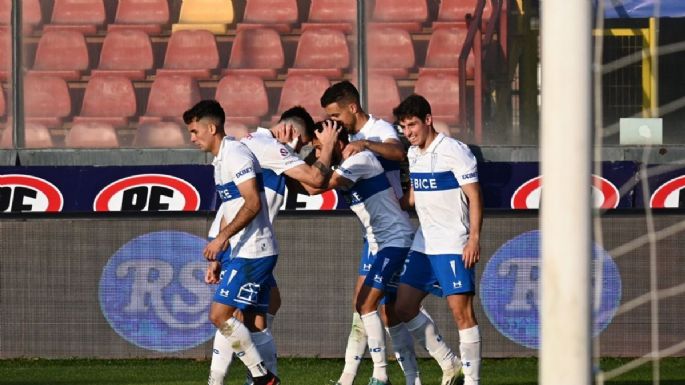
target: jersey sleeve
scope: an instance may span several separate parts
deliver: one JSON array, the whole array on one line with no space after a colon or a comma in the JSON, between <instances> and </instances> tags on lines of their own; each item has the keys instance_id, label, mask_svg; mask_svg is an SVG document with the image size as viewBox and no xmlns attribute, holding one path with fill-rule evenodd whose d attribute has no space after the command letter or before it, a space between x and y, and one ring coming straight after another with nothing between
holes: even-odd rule
<instances>
[{"instance_id":1,"label":"jersey sleeve","mask_svg":"<svg viewBox=\"0 0 685 385\"><path fill-rule=\"evenodd\" d=\"M357 182L358 179L368 177L373 169L373 162L377 162L373 154L367 151L364 151L353 155L346 159L335 172L347 179L353 182Z\"/></svg>"},{"instance_id":2,"label":"jersey sleeve","mask_svg":"<svg viewBox=\"0 0 685 385\"><path fill-rule=\"evenodd\" d=\"M447 154L447 161L459 184L462 185L478 182L477 160L469 148L464 144L457 142L453 142L450 147L450 151Z\"/></svg>"},{"instance_id":3,"label":"jersey sleeve","mask_svg":"<svg viewBox=\"0 0 685 385\"><path fill-rule=\"evenodd\" d=\"M302 160L284 145L274 140L268 145L268 150L264 155L264 162L260 163L263 168L269 168L277 174L279 175L290 169L305 163Z\"/></svg>"},{"instance_id":4,"label":"jersey sleeve","mask_svg":"<svg viewBox=\"0 0 685 385\"><path fill-rule=\"evenodd\" d=\"M386 122L382 121L382 123L380 122L375 125L374 130L375 131L373 136L379 137L380 142L384 142L389 139L399 140L398 134L394 127L390 124Z\"/></svg>"},{"instance_id":5,"label":"jersey sleeve","mask_svg":"<svg viewBox=\"0 0 685 385\"><path fill-rule=\"evenodd\" d=\"M245 181L256 177L257 169L256 158L244 144L237 142L232 142L230 145L224 146L224 154L222 155L224 160L224 166L221 170L223 179L232 179L235 184L237 185Z\"/></svg>"}]
</instances>

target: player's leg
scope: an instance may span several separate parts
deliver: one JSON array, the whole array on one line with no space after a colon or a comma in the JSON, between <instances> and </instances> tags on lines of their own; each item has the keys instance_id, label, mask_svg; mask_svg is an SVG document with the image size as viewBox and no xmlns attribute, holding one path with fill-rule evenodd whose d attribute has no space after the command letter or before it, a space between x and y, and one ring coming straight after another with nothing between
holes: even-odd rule
<instances>
[{"instance_id":1,"label":"player's leg","mask_svg":"<svg viewBox=\"0 0 685 385\"><path fill-rule=\"evenodd\" d=\"M363 325L367 335L367 341L370 355L374 365L372 377L379 382L384 383L388 382L387 371L387 363L384 327L377 309L383 294L382 290L369 286L366 282L362 287L357 298L357 312L360 314ZM366 278L372 277L371 273Z\"/></svg>"},{"instance_id":2,"label":"player's leg","mask_svg":"<svg viewBox=\"0 0 685 385\"><path fill-rule=\"evenodd\" d=\"M381 307L382 320L386 326L386 330L392 341L393 352L404 374L406 385L422 385L414 347L414 340L406 325L400 320L395 311L395 305L394 301L387 301Z\"/></svg>"},{"instance_id":3,"label":"player's leg","mask_svg":"<svg viewBox=\"0 0 685 385\"><path fill-rule=\"evenodd\" d=\"M268 329L272 331L273 323L274 319L277 313L281 306L282 301L281 300L281 296L280 291L277 285L274 285L271 289L270 293L270 297L269 306L266 316L266 324Z\"/></svg>"},{"instance_id":4,"label":"player's leg","mask_svg":"<svg viewBox=\"0 0 685 385\"><path fill-rule=\"evenodd\" d=\"M230 345L227 339L223 337L217 328L213 343L213 348L208 385L223 385L224 380L234 356L233 350ZM225 269L221 269L218 276L215 276L216 272L210 274L208 269L208 276L212 281L207 283L213 284L217 278L220 282L225 274ZM230 258L230 245L217 259L219 262L226 261L224 267ZM233 313L241 315L238 319L242 320L242 315L238 309ZM209 241L214 240L210 236Z\"/></svg>"}]
</instances>

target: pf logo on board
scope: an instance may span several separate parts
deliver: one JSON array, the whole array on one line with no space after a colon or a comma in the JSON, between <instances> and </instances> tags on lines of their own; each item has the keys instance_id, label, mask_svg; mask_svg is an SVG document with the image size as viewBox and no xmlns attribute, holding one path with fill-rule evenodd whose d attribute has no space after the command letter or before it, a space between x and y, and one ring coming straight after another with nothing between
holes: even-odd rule
<instances>
[{"instance_id":1,"label":"pf logo on board","mask_svg":"<svg viewBox=\"0 0 685 385\"><path fill-rule=\"evenodd\" d=\"M540 208L540 202L542 186L542 177L538 176L527 181L517 188L511 199L511 209L536 209ZM620 194L618 189L613 183L606 179L596 175L592 175L592 184L591 188L592 194L593 207L603 209L612 209L618 206L620 199Z\"/></svg>"},{"instance_id":2,"label":"pf logo on board","mask_svg":"<svg viewBox=\"0 0 685 385\"><path fill-rule=\"evenodd\" d=\"M193 185L182 179L168 175L160 174L141 174L120 179L108 185L101 190L96 197L93 206L94 211L197 211L200 204L200 195Z\"/></svg>"},{"instance_id":3,"label":"pf logo on board","mask_svg":"<svg viewBox=\"0 0 685 385\"><path fill-rule=\"evenodd\" d=\"M683 175L669 180L658 187L652 195L650 202L650 207L655 208L685 208L685 175Z\"/></svg>"},{"instance_id":4,"label":"pf logo on board","mask_svg":"<svg viewBox=\"0 0 685 385\"><path fill-rule=\"evenodd\" d=\"M58 188L50 182L44 179L29 175L17 174L8 174L4 175L0 175L0 212L58 212L62 210L64 201L62 194Z\"/></svg>"}]
</instances>

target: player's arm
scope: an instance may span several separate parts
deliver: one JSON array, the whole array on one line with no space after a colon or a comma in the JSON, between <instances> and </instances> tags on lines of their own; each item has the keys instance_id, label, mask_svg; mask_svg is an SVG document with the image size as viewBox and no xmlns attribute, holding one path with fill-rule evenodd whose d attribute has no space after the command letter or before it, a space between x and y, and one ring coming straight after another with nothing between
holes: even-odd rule
<instances>
[{"instance_id":1,"label":"player's arm","mask_svg":"<svg viewBox=\"0 0 685 385\"><path fill-rule=\"evenodd\" d=\"M307 194L311 195L315 195L320 194L328 190L334 189L349 190L354 184L353 180L348 179L337 173L332 173L331 177L325 185L319 188L309 186L305 184L300 184L303 189Z\"/></svg>"},{"instance_id":2,"label":"player's arm","mask_svg":"<svg viewBox=\"0 0 685 385\"><path fill-rule=\"evenodd\" d=\"M359 140L351 142L347 145L343 153L343 157L346 158L364 150L369 150L387 160L401 161L404 160L406 153L403 145L398 139L392 138L388 138L381 142L377 142L368 140Z\"/></svg>"},{"instance_id":3,"label":"player's arm","mask_svg":"<svg viewBox=\"0 0 685 385\"><path fill-rule=\"evenodd\" d=\"M481 189L478 182L462 185L461 187L468 199L470 231L467 243L464 248L462 257L466 268L471 268L479 261L480 255L480 234L482 225L483 211L483 199Z\"/></svg>"},{"instance_id":4,"label":"player's arm","mask_svg":"<svg viewBox=\"0 0 685 385\"><path fill-rule=\"evenodd\" d=\"M261 200L257 182L257 178L250 178L237 185L239 191L244 200L243 204L232 221L222 228L216 238L207 245L203 253L206 258L211 261L216 260L217 255L227 248L230 238L248 225L257 215L261 208Z\"/></svg>"},{"instance_id":5,"label":"player's arm","mask_svg":"<svg viewBox=\"0 0 685 385\"><path fill-rule=\"evenodd\" d=\"M409 189L403 195L400 199L400 205L403 210L407 211L412 208L414 207L414 191L413 186L410 185Z\"/></svg>"},{"instance_id":6,"label":"player's arm","mask_svg":"<svg viewBox=\"0 0 685 385\"><path fill-rule=\"evenodd\" d=\"M312 188L321 188L326 186L331 176L332 171L330 167L331 163L333 150L337 140L340 129L334 122L333 124L324 124L322 132L315 132L317 138L321 144L321 150L319 158L314 161L311 165L307 164L303 164L289 169L284 172L286 176Z\"/></svg>"}]
</instances>

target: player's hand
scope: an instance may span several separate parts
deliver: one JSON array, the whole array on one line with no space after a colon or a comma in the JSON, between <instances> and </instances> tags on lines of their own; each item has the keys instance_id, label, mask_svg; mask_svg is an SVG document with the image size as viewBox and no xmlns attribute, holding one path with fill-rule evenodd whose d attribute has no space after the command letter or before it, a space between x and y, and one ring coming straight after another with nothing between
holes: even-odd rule
<instances>
[{"instance_id":1,"label":"player's hand","mask_svg":"<svg viewBox=\"0 0 685 385\"><path fill-rule=\"evenodd\" d=\"M480 246L478 241L470 238L463 250L462 258L465 268L470 268L474 267L477 262L479 261L480 257Z\"/></svg>"},{"instance_id":2,"label":"player's hand","mask_svg":"<svg viewBox=\"0 0 685 385\"><path fill-rule=\"evenodd\" d=\"M343 127L336 122L331 120L328 120L322 123L323 128L321 132L315 130L315 135L320 142L323 147L333 147L337 141L339 135L342 128Z\"/></svg>"},{"instance_id":3,"label":"player's hand","mask_svg":"<svg viewBox=\"0 0 685 385\"><path fill-rule=\"evenodd\" d=\"M215 261L220 253L226 249L228 245L228 239L219 235L215 239L208 243L203 252L203 254L208 261Z\"/></svg>"},{"instance_id":4,"label":"player's hand","mask_svg":"<svg viewBox=\"0 0 685 385\"><path fill-rule=\"evenodd\" d=\"M220 282L221 264L217 261L211 261L208 265L206 270L205 279L205 283L210 284L216 284Z\"/></svg>"},{"instance_id":5,"label":"player's hand","mask_svg":"<svg viewBox=\"0 0 685 385\"><path fill-rule=\"evenodd\" d=\"M342 155L344 160L345 159L346 159L353 155L365 150L366 148L366 140L358 140L356 141L350 142L344 149Z\"/></svg>"},{"instance_id":6,"label":"player's hand","mask_svg":"<svg viewBox=\"0 0 685 385\"><path fill-rule=\"evenodd\" d=\"M283 144L287 144L291 142L297 134L296 130L292 124L279 123L274 129L277 141Z\"/></svg>"}]
</instances>

